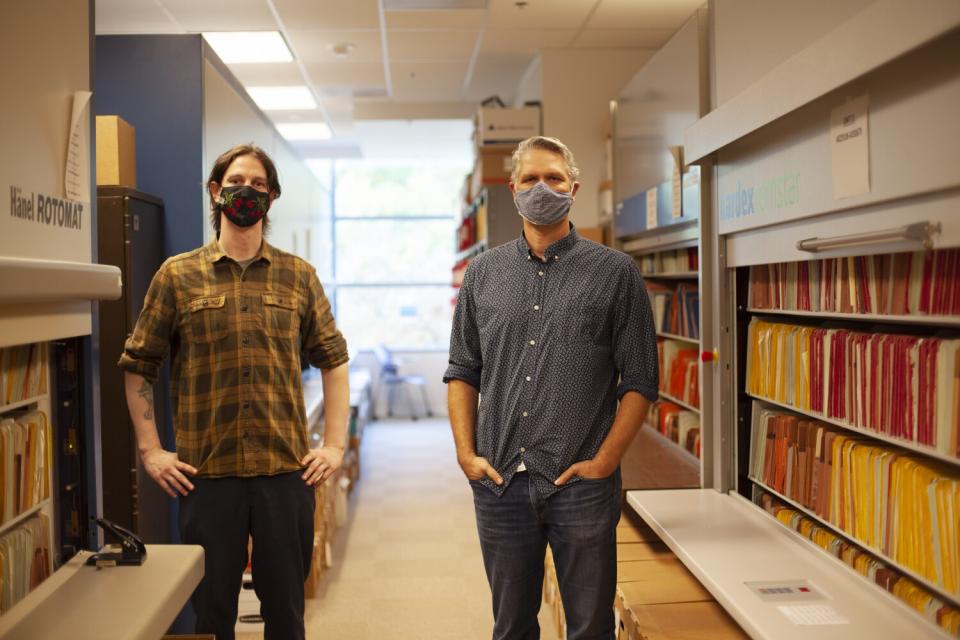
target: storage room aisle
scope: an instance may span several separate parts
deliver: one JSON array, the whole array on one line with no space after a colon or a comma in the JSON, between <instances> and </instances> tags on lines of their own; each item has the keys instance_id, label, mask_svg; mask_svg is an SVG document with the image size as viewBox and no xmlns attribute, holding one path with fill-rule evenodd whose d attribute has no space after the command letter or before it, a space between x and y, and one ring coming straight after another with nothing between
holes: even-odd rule
<instances>
[{"instance_id":1,"label":"storage room aisle","mask_svg":"<svg viewBox=\"0 0 960 640\"><path fill-rule=\"evenodd\" d=\"M411 640L485 640L490 637L493 618L476 528L471 490L457 464L449 425L446 420L376 422L364 431L361 477L351 498L348 524L338 532L333 557L340 560L322 581L318 598L307 601L306 624L308 638L331 638ZM546 608L540 614L542 640L558 638ZM260 636L249 634L237 637L249 640Z\"/></svg>"}]
</instances>

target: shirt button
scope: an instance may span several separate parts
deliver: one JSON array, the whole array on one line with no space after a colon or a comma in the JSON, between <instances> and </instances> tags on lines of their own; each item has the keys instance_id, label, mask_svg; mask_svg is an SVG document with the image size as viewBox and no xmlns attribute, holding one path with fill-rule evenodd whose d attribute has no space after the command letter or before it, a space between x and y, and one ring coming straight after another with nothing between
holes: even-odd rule
<instances>
[{"instance_id":1,"label":"shirt button","mask_svg":"<svg viewBox=\"0 0 960 640\"><path fill-rule=\"evenodd\" d=\"M531 377L530 376L526 376L526 381L531 381Z\"/></svg>"},{"instance_id":2,"label":"shirt button","mask_svg":"<svg viewBox=\"0 0 960 640\"><path fill-rule=\"evenodd\" d=\"M540 310L540 306L538 305L534 305L534 309L536 310Z\"/></svg>"},{"instance_id":3,"label":"shirt button","mask_svg":"<svg viewBox=\"0 0 960 640\"><path fill-rule=\"evenodd\" d=\"M242 404L242 408L247 411L250 407L250 405L249 401L244 401Z\"/></svg>"},{"instance_id":4,"label":"shirt button","mask_svg":"<svg viewBox=\"0 0 960 640\"><path fill-rule=\"evenodd\" d=\"M542 277L543 275L544 277L544 272L539 270L538 275Z\"/></svg>"},{"instance_id":5,"label":"shirt button","mask_svg":"<svg viewBox=\"0 0 960 640\"><path fill-rule=\"evenodd\" d=\"M529 344L531 345L535 345L535 341L531 340Z\"/></svg>"},{"instance_id":6,"label":"shirt button","mask_svg":"<svg viewBox=\"0 0 960 640\"><path fill-rule=\"evenodd\" d=\"M523 412L523 416L526 417L529 415L528 412Z\"/></svg>"},{"instance_id":7,"label":"shirt button","mask_svg":"<svg viewBox=\"0 0 960 640\"><path fill-rule=\"evenodd\" d=\"M249 337L245 336L244 336L241 341L243 346L249 346Z\"/></svg>"},{"instance_id":8,"label":"shirt button","mask_svg":"<svg viewBox=\"0 0 960 640\"><path fill-rule=\"evenodd\" d=\"M554 260L558 260L559 259L559 255L555 255L557 256L554 256Z\"/></svg>"},{"instance_id":9,"label":"shirt button","mask_svg":"<svg viewBox=\"0 0 960 640\"><path fill-rule=\"evenodd\" d=\"M242 374L244 378L245 377L249 377L250 373L250 370L243 370Z\"/></svg>"},{"instance_id":10,"label":"shirt button","mask_svg":"<svg viewBox=\"0 0 960 640\"><path fill-rule=\"evenodd\" d=\"M527 450L523 447L521 447L520 450L521 453L523 453Z\"/></svg>"},{"instance_id":11,"label":"shirt button","mask_svg":"<svg viewBox=\"0 0 960 640\"><path fill-rule=\"evenodd\" d=\"M246 312L248 310L248 306L247 304L243 304L239 307L242 312Z\"/></svg>"}]
</instances>

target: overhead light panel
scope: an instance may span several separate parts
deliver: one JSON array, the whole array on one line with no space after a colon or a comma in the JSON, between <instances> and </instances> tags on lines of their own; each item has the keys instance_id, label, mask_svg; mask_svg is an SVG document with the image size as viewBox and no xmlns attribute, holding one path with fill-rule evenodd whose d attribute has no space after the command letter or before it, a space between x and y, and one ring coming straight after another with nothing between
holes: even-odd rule
<instances>
[{"instance_id":1,"label":"overhead light panel","mask_svg":"<svg viewBox=\"0 0 960 640\"><path fill-rule=\"evenodd\" d=\"M293 56L282 35L277 31L247 31L245 32L203 32L203 36L223 62L228 64L251 63L280 63L293 61Z\"/></svg>"},{"instance_id":2,"label":"overhead light panel","mask_svg":"<svg viewBox=\"0 0 960 640\"><path fill-rule=\"evenodd\" d=\"M265 111L290 110L307 110L316 108L317 104L310 90L305 86L287 86L269 87L261 86L259 87L246 87L247 92L260 108Z\"/></svg>"},{"instance_id":3,"label":"overhead light panel","mask_svg":"<svg viewBox=\"0 0 960 640\"><path fill-rule=\"evenodd\" d=\"M301 123L279 123L275 125L277 129L286 140L293 141L324 140L330 139L332 135L330 128L325 122L303 122Z\"/></svg>"}]
</instances>

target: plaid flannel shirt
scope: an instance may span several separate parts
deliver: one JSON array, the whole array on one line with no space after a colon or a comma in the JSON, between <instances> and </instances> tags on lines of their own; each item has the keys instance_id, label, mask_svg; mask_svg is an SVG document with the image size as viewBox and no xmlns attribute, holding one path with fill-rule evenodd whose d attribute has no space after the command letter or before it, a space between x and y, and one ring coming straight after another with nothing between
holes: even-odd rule
<instances>
[{"instance_id":1,"label":"plaid flannel shirt","mask_svg":"<svg viewBox=\"0 0 960 640\"><path fill-rule=\"evenodd\" d=\"M308 449L306 417L301 382L301 349L312 365L326 370L348 362L346 342L338 330L315 270L304 260L263 243L257 258L246 270L224 253L215 239L202 248L167 259L152 280L133 334L128 338L118 366L155 382L167 351L172 355L170 388L178 457L197 468L202 477L270 475L297 470Z\"/></svg>"}]
</instances>

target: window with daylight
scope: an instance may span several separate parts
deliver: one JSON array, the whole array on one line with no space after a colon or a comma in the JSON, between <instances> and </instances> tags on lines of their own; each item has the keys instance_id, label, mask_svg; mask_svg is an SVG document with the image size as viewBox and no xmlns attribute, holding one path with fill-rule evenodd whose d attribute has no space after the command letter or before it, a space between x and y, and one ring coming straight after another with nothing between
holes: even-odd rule
<instances>
[{"instance_id":1,"label":"window with daylight","mask_svg":"<svg viewBox=\"0 0 960 640\"><path fill-rule=\"evenodd\" d=\"M401 162L337 161L335 169L335 299L337 322L350 344L359 349L367 349L383 344L392 349L447 349L455 293L451 285L451 268L454 257L454 230L464 169L448 165Z\"/></svg>"}]
</instances>

